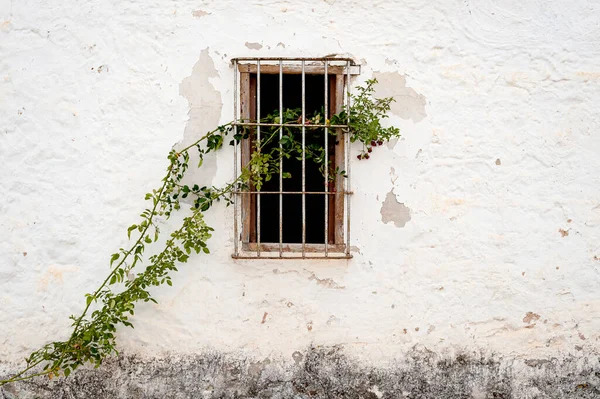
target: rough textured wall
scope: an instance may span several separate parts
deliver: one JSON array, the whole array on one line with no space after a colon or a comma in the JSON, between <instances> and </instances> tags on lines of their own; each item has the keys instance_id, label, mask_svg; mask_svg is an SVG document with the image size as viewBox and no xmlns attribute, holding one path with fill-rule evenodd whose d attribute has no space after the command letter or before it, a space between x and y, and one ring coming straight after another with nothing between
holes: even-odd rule
<instances>
[{"instance_id":1,"label":"rough textured wall","mask_svg":"<svg viewBox=\"0 0 600 399\"><path fill-rule=\"evenodd\" d=\"M231 209L216 207L207 220L218 228L211 242L212 255L196 257L174 277L174 287L158 290L159 305L141 307L135 318L136 330L122 331L120 341L124 356L97 370L83 370L66 382L35 381L6 388L4 397L355 397L372 398L421 397L476 398L595 397L599 396L600 282L600 113L600 7L593 1L440 0L380 1L85 1L0 0L0 376L17 369L28 351L68 333L68 315L82 310L84 293L92 290L108 271L108 254L126 244L124 230L142 210L144 193L156 186L165 168L167 151L232 116L232 70L228 61L234 56L319 56L334 53L354 56L363 66L358 82L375 75L382 83L378 93L396 97L391 123L400 127L404 138L381 149L372 160L353 163L353 260L324 262L232 261ZM232 176L231 149L226 149L195 178L222 184Z\"/></svg>"}]
</instances>

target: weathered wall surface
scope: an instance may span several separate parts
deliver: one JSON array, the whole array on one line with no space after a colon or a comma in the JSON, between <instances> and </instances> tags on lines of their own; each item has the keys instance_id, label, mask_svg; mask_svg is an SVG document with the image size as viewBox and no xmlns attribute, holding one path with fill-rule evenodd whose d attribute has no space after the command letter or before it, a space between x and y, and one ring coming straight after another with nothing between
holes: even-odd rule
<instances>
[{"instance_id":1,"label":"weathered wall surface","mask_svg":"<svg viewBox=\"0 0 600 399\"><path fill-rule=\"evenodd\" d=\"M600 24L600 6L592 1L441 0L379 1L73 1L0 0L0 376L17 369L26 354L44 343L68 335L68 315L81 311L84 293L92 290L108 271L108 254L126 244L124 231L143 208L143 197L162 177L169 149L232 117L232 70L228 61L235 56L321 56L333 53L350 54L364 66L359 81L376 75L382 83L378 93L396 97L391 123L400 127L404 138L380 149L372 160L353 163L353 260L325 262L232 261L232 208L216 207L208 219L218 229L211 242L212 255L196 257L174 277L174 286L159 289L159 305L141 307L135 318L136 329L120 333L123 355L98 370L83 370L66 382L36 381L6 388L0 396L59 398L250 397L476 398L597 397L600 393L600 156ZM219 185L232 177L232 149L224 149L196 178Z\"/></svg>"}]
</instances>

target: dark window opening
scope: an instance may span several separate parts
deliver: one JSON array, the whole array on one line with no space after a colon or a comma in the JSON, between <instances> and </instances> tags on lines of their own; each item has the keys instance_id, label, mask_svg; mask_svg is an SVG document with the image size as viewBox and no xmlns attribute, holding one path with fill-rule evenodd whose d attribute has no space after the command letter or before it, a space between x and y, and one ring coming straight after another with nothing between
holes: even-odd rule
<instances>
[{"instance_id":1,"label":"dark window opening","mask_svg":"<svg viewBox=\"0 0 600 399\"><path fill-rule=\"evenodd\" d=\"M283 222L282 235L282 242L291 244L302 243L302 194L283 194L282 202L283 206L282 215ZM325 243L325 194L305 194L306 206L306 243ZM265 194L260 196L260 242L265 243L279 243L279 194ZM307 118L319 112L323 118L324 99L324 76L320 74L305 75L305 102ZM261 106L260 112L263 117L279 110L279 74L261 74L260 98ZM302 107L302 75L283 74L283 109ZM283 161L283 172L289 172L292 176L283 180L283 192L302 192L302 161L293 157ZM325 178L318 164L311 159L305 159L305 192L325 192ZM313 144L324 146L324 129L307 129L305 139L306 146ZM334 237L333 215L335 206L333 196L328 196L329 243L333 243ZM279 176L274 176L272 180L264 183L260 192L279 192ZM335 136L330 134L328 138L329 161L335 162ZM335 85L335 78L332 74L328 88L328 104L333 104L332 95ZM302 128L297 128L294 132L295 137L301 141ZM254 217L254 231L258 228L257 217ZM257 201L253 201L256 213L258 207ZM269 146L279 146L277 140ZM256 235L251 241L256 242Z\"/></svg>"}]
</instances>

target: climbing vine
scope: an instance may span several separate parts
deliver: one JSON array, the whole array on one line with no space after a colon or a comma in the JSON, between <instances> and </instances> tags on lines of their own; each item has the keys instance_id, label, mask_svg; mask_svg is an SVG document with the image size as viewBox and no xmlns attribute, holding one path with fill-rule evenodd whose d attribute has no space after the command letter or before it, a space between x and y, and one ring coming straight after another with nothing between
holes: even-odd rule
<instances>
[{"instance_id":1,"label":"climbing vine","mask_svg":"<svg viewBox=\"0 0 600 399\"><path fill-rule=\"evenodd\" d=\"M280 116L278 111L262 118L261 122L284 125L263 128L261 140L257 141L248 128L240 127L229 143L233 145L244 139L251 139L255 150L238 178L222 187L210 187L184 184L183 179L189 167L191 151L196 151L199 157L198 167L201 167L205 156L222 148L226 138L233 130L233 122L222 125L207 133L192 144L179 150L171 150L168 155L169 164L160 186L145 195L149 206L140 214L138 222L128 227L127 236L133 243L127 248L121 248L110 257L110 272L96 290L85 295L85 307L79 316L71 316L72 332L68 340L52 342L31 353L26 359L26 367L8 379L0 381L0 385L45 375L50 379L61 376L67 377L80 366L89 363L99 367L105 358L118 353L116 342L117 327L121 325L134 328L131 319L139 302L157 302L150 292L151 288L166 284L172 286L171 274L178 271L177 266L186 263L192 254L211 253L207 244L213 230L204 220L204 214L219 200L231 205L234 191L254 186L260 190L263 183L279 173L280 159L302 158L303 148L298 139L298 128L285 125L303 122L300 109L285 109ZM388 116L392 98L377 99L373 97L376 79L366 81L366 86L358 88L358 94L352 96L352 106L325 120L322 113L316 112L305 119L306 129L312 129L314 134L325 134L324 130L310 125L347 125L351 142L361 142L363 147L357 159L368 159L374 148L393 138L399 137L399 130L394 127L383 127L380 121ZM144 253L150 245L157 245L161 232L156 219L167 219L182 207L182 199L193 198L189 211L178 228L171 232L158 253L144 260ZM312 144L304 147L304 158L320 165L323 175L327 167L329 179L344 178L345 171L332 167L330 161L325 162L325 152L322 146ZM138 273L134 272L145 262L145 268ZM283 171L282 178L291 178L290 174ZM336 136L336 129L329 129L329 134Z\"/></svg>"}]
</instances>

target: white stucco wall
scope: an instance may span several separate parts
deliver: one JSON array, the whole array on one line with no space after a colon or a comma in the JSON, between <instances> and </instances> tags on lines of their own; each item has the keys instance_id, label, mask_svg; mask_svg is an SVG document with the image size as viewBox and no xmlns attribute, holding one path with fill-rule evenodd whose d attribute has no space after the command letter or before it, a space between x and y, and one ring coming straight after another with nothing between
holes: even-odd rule
<instances>
[{"instance_id":1,"label":"white stucco wall","mask_svg":"<svg viewBox=\"0 0 600 399\"><path fill-rule=\"evenodd\" d=\"M383 147L369 162L353 162L352 261L232 261L232 208L216 207L207 218L216 231L210 242L211 256L196 256L174 276L174 286L158 290L159 306L142 305L134 318L135 330L120 330L120 345L125 353L149 356L174 356L211 350L293 362L292 354L312 346L341 346L348 355L379 367L402 357L416 346L438 353L477 352L516 360L572 356L580 359L599 350L600 330L600 113L600 4L594 1L432 0L388 1L71 1L0 0L0 361L13 366L38 345L69 335L69 315L82 311L84 293L92 291L107 274L110 253L127 244L125 231L144 207L143 195L159 184L170 148L232 118L232 56L320 56L333 53L354 56L363 66L358 82L375 75L381 79L380 95L396 95L397 102L390 122L401 128L403 137L397 144ZM198 178L222 184L232 177L232 148L225 148ZM405 218L408 209L410 220L394 224L393 217Z\"/></svg>"}]
</instances>

